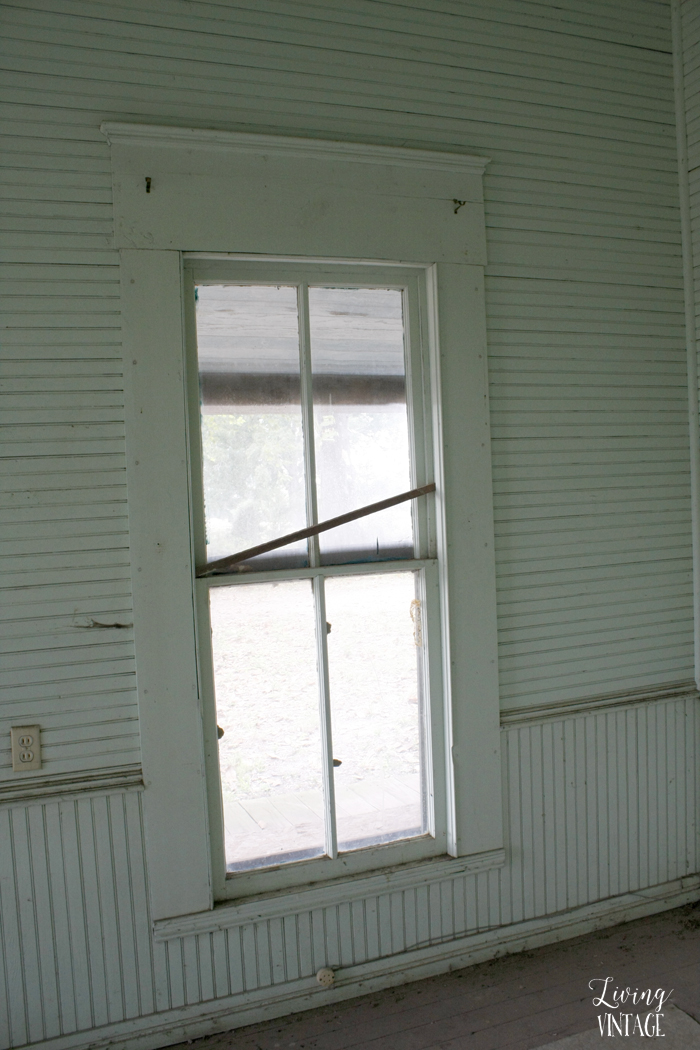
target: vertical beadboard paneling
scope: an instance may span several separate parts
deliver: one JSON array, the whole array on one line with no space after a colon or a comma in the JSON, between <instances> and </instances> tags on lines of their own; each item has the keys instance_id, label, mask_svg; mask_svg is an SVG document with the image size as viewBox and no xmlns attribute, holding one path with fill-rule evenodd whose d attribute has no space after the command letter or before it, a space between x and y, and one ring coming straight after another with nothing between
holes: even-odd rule
<instances>
[{"instance_id":1,"label":"vertical beadboard paneling","mask_svg":"<svg viewBox=\"0 0 700 1050\"><path fill-rule=\"evenodd\" d=\"M681 697L506 725L503 730L509 836L507 866L326 906L242 925L153 944L150 934L139 792L132 791L0 808L0 1047L19 1046L116 1022L283 985L311 976L322 966L349 967L575 907L676 879L698 869L696 826L700 804L697 770L700 758L700 700Z\"/></svg>"},{"instance_id":2,"label":"vertical beadboard paneling","mask_svg":"<svg viewBox=\"0 0 700 1050\"><path fill-rule=\"evenodd\" d=\"M144 938L149 922L143 891L144 873L139 793L117 793L105 796L0 807L0 885L2 956L9 963L0 983L0 1016L6 1029L2 1046L20 1046L153 1012L154 992L150 937Z\"/></svg>"},{"instance_id":3,"label":"vertical beadboard paneling","mask_svg":"<svg viewBox=\"0 0 700 1050\"><path fill-rule=\"evenodd\" d=\"M698 815L696 759L700 727L697 699L681 699L637 705L524 725L513 724L505 732L505 758L510 768L509 795L511 849L509 866L503 873L513 921L562 910L672 880L697 870L696 822ZM554 766L553 787L543 808L540 794L533 794L532 740L548 740L546 764ZM530 887L530 873L536 873L547 888L543 896Z\"/></svg>"},{"instance_id":4,"label":"vertical beadboard paneling","mask_svg":"<svg viewBox=\"0 0 700 1050\"><path fill-rule=\"evenodd\" d=\"M697 869L694 823L698 816L697 760L700 755L700 702L693 697L630 706L511 726L504 729L503 761L509 772L509 846L507 867L355 901L226 931L228 950L216 987L238 990L230 981L235 972L244 973L248 991L312 974L319 966L347 967L405 951L450 941L460 936L572 908L681 877ZM660 777L647 761L648 741L658 735L663 736L663 767ZM645 817L656 810L665 813L662 827ZM210 934L200 935L200 958ZM309 932L314 925L321 933L314 941ZM608 777L597 775L603 765Z\"/></svg>"}]
</instances>

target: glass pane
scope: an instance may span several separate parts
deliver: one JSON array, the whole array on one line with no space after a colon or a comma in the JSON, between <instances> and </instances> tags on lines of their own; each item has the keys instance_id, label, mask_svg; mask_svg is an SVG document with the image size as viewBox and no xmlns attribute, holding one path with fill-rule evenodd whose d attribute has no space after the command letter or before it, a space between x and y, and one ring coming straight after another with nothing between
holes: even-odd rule
<instances>
[{"instance_id":1,"label":"glass pane","mask_svg":"<svg viewBox=\"0 0 700 1050\"><path fill-rule=\"evenodd\" d=\"M306 526L302 421L300 400L299 347L296 288L257 286L198 286L196 318L202 418L203 477L208 560L216 560ZM254 560L258 567L306 564L306 542L300 542Z\"/></svg>"},{"instance_id":2,"label":"glass pane","mask_svg":"<svg viewBox=\"0 0 700 1050\"><path fill-rule=\"evenodd\" d=\"M324 854L320 721L313 596L310 580L211 588L210 597L213 657L218 725L225 730L218 747L224 808L227 871L240 871Z\"/></svg>"},{"instance_id":3,"label":"glass pane","mask_svg":"<svg viewBox=\"0 0 700 1050\"><path fill-rule=\"evenodd\" d=\"M369 576L339 577L326 579L326 608L330 631L328 637L333 745L334 759L343 763L334 769L339 849L344 850L421 835L426 830L423 761L423 716L422 677L419 659L422 651L419 616L416 594L416 578L414 573L393 573Z\"/></svg>"},{"instance_id":4,"label":"glass pane","mask_svg":"<svg viewBox=\"0 0 700 1050\"><path fill-rule=\"evenodd\" d=\"M405 491L411 487L405 380L402 292L388 289L309 288L309 298L319 519L323 520ZM322 534L320 540L324 563L414 556L411 505L406 503Z\"/></svg>"}]
</instances>

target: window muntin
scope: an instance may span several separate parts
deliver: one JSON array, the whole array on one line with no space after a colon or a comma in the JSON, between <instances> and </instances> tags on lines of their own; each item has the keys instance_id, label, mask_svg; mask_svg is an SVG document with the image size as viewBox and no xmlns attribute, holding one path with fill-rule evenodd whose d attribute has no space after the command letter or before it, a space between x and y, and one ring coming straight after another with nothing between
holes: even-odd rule
<instances>
[{"instance_id":1,"label":"window muntin","mask_svg":"<svg viewBox=\"0 0 700 1050\"><path fill-rule=\"evenodd\" d=\"M432 534L432 508L419 501L371 517L370 530L322 547L317 536L292 561L288 547L234 569L235 576L197 580L200 615L200 660L207 665L210 632L216 654L218 629L209 590L251 591L247 582L308 577L315 599L321 753L322 807L317 786L285 778L294 762L272 750L268 757L280 776L267 771L270 789L263 795L244 797L226 773L250 745L233 740L230 726L218 749L223 758L210 773L210 801L215 811L222 790L225 833L217 853L242 890L272 887L304 879L308 861L326 866L325 878L333 876L339 853L343 872L440 853L445 845L444 816L435 823L432 804L432 740L442 717L428 704L428 677L439 679L438 666L430 668L425 651L426 593L437 588ZM251 414L259 420L297 412L297 389L303 423L307 523L319 521L324 467L318 467L318 435L324 421L341 433L339 463L365 465L375 486L345 490L345 503L327 503L329 516L425 482L431 444L423 420L423 404L429 397L423 372L419 302L420 277L395 269L370 275L363 266L325 280L291 281L298 273L258 266L255 281L212 277L213 265L196 284L198 313L207 302L261 303L271 291L285 293L284 308L291 313L289 290L297 295L299 372L291 370L292 325L287 324L284 370L271 360L281 349L258 330L258 347L228 338L231 361L210 366L212 340L205 331L201 391L205 470L207 417L219 413L206 371L228 374L227 414ZM353 706L343 699L342 649L346 670L357 671L366 654L348 650L347 636L362 634L361 623L378 668L383 650L402 652L394 697L371 677L372 660L366 661L365 694L374 686L375 703L367 702L362 717L389 747L358 762L365 726L347 717ZM346 591L360 593L397 591L403 589L403 617L396 618L397 639L381 634L382 609L345 609L349 635L326 633L326 601ZM241 700L226 694L220 651L216 672L203 668L204 692L216 693L221 724ZM209 549L201 509L195 508L196 561L199 567L234 550ZM268 836L244 835L239 806L248 813L268 811ZM376 570L401 577L382 588ZM439 635L436 597L433 593L433 630ZM384 441L373 461L366 447L377 447L377 434ZM361 426L335 426L342 415ZM318 785L318 767L305 770ZM318 844L321 825L325 840L322 853ZM379 846L384 859L371 859ZM249 546L263 538L250 535ZM352 440L341 440L349 428ZM338 744L348 756L339 758Z\"/></svg>"}]
</instances>

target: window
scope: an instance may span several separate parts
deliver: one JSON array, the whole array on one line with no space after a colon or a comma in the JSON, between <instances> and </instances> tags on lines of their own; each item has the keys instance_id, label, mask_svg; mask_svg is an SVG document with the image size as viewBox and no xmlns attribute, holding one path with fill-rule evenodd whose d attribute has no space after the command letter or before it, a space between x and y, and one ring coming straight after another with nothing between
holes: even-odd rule
<instances>
[{"instance_id":1,"label":"window","mask_svg":"<svg viewBox=\"0 0 700 1050\"><path fill-rule=\"evenodd\" d=\"M426 315L424 269L402 267L193 261L187 264L188 302L196 304L192 323L190 419L200 670L204 703L216 708L218 762L211 762L213 826L224 830L216 842L214 864L230 876L220 895L249 884L271 886L384 863L445 852L445 812L435 814L433 776L445 766L442 753L438 582L434 512L428 494L263 553L231 560L233 555L430 483L433 472L429 370L420 318ZM438 656L429 660L429 637Z\"/></svg>"},{"instance_id":2,"label":"window","mask_svg":"<svg viewBox=\"0 0 700 1050\"><path fill-rule=\"evenodd\" d=\"M483 157L182 128L105 124L112 156L116 246L120 252L132 582L151 913L158 936L189 928L206 929L214 903L230 901L212 922L236 922L237 900L255 895L257 908L287 909L284 896L260 893L329 879L323 892L340 902L363 892L361 873L381 868L382 885L408 884L434 873L503 863L493 538L483 270L486 261L482 193ZM308 702L308 734L320 740L321 760L308 792L323 791L324 763L337 757L336 857L328 856L330 815L323 822L323 843L305 840L300 851L323 848L324 854L236 872L227 880L212 660L208 658L211 607L248 598L254 612L227 617L236 629L256 614L274 651L274 632L286 636L283 591L293 594L300 659L314 674L318 647L327 645L332 753L315 703ZM390 829L343 826L340 800L343 778L353 779L353 751L346 748L335 666L351 611L365 653L384 626L367 622L365 587L381 591L383 606L420 601L423 663L410 633L417 688L404 709L413 757L419 744L421 820L398 819ZM370 468L342 474L360 485L335 494L324 482L333 456L362 463L363 434L355 419L358 404L398 426L401 376L388 363L368 375L357 357L335 374L323 357L323 334L344 315L322 297L362 289L385 297L386 329L398 331L398 292L405 339L405 417L409 451L395 477L436 481L436 494L318 538L318 565L304 546L281 548L233 577L202 576L217 550L225 552L310 519L309 479L315 476L318 519L340 507L361 505L383 486L380 458L370 458ZM282 351L296 319L312 369L277 360L277 373L257 373L245 361L203 364L205 397L233 411L205 413L205 425L242 419L249 436L263 417L286 466L283 499L267 505L243 500L234 519L215 490L216 479L196 477L199 418L194 283L205 289L277 289L291 295L289 308L263 311L280 329L261 336ZM314 399L333 406L335 423L312 428ZM262 473L279 481L281 458L276 453L255 468ZM206 550L201 496L208 486L207 525L211 559ZM279 853L279 841L247 859L267 861ZM242 410L263 394L270 399L263 414ZM352 649L344 669L366 672ZM224 453L240 465L248 453L240 446ZM307 469L312 430L318 470ZM410 836L363 846L367 840L411 832ZM225 748L236 742L236 726L226 725ZM269 615L254 594L274 597ZM228 646L219 609L218 645ZM328 603L325 613L312 592L320 590ZM268 747L269 774L278 752Z\"/></svg>"}]
</instances>

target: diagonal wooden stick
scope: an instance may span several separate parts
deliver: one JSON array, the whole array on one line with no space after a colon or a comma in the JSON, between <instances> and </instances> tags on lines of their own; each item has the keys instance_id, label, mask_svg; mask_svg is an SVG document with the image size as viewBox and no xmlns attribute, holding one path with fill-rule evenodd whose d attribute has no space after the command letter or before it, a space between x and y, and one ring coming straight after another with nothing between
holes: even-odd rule
<instances>
[{"instance_id":1,"label":"diagonal wooden stick","mask_svg":"<svg viewBox=\"0 0 700 1050\"><path fill-rule=\"evenodd\" d=\"M435 491L435 483L430 483L424 486L411 490L308 527L215 561L208 564L206 568L197 574L197 579L224 573L231 567L253 557L312 536L398 504Z\"/></svg>"}]
</instances>

